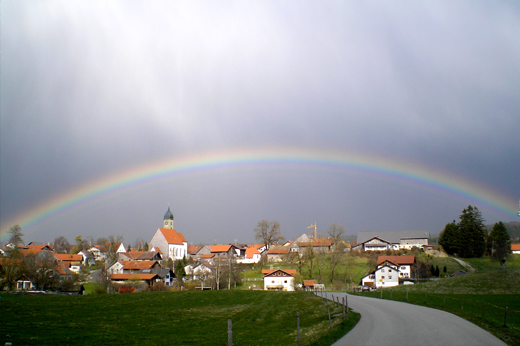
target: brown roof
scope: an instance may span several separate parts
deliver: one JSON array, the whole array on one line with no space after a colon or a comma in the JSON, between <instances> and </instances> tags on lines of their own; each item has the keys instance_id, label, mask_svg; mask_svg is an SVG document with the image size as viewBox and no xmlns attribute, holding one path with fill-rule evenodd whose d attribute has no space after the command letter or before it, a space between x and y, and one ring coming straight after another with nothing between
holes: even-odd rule
<instances>
[{"instance_id":1,"label":"brown roof","mask_svg":"<svg viewBox=\"0 0 520 346\"><path fill-rule=\"evenodd\" d=\"M317 281L315 280L303 280L303 284L304 286L311 287L317 284Z\"/></svg>"},{"instance_id":2,"label":"brown roof","mask_svg":"<svg viewBox=\"0 0 520 346\"><path fill-rule=\"evenodd\" d=\"M520 251L520 244L511 244L511 251Z\"/></svg>"},{"instance_id":3,"label":"brown roof","mask_svg":"<svg viewBox=\"0 0 520 346\"><path fill-rule=\"evenodd\" d=\"M83 256L82 255L72 254L53 254L54 257L59 261L81 261L83 260Z\"/></svg>"},{"instance_id":4,"label":"brown roof","mask_svg":"<svg viewBox=\"0 0 520 346\"><path fill-rule=\"evenodd\" d=\"M150 269L159 262L155 261L124 261L123 266L123 270L139 270Z\"/></svg>"},{"instance_id":5,"label":"brown roof","mask_svg":"<svg viewBox=\"0 0 520 346\"><path fill-rule=\"evenodd\" d=\"M160 230L166 240L168 244L172 244L183 245L183 243L187 241L186 240L182 233L174 231L176 230L160 228L159 230Z\"/></svg>"},{"instance_id":6,"label":"brown roof","mask_svg":"<svg viewBox=\"0 0 520 346\"><path fill-rule=\"evenodd\" d=\"M410 265L415 263L415 256L411 255L407 255L409 256L379 256L378 258L377 265L379 265L385 262L385 261L389 261L398 265Z\"/></svg>"},{"instance_id":7,"label":"brown roof","mask_svg":"<svg viewBox=\"0 0 520 346\"><path fill-rule=\"evenodd\" d=\"M287 249L269 249L267 253L272 255L281 254L285 254L289 253L290 249L286 248Z\"/></svg>"},{"instance_id":8,"label":"brown roof","mask_svg":"<svg viewBox=\"0 0 520 346\"><path fill-rule=\"evenodd\" d=\"M144 280L151 280L155 277L159 275L155 274L110 274L109 277L112 280L127 280L131 279Z\"/></svg>"},{"instance_id":9,"label":"brown roof","mask_svg":"<svg viewBox=\"0 0 520 346\"><path fill-rule=\"evenodd\" d=\"M231 246L232 245L210 245L210 251L213 253L228 252Z\"/></svg>"},{"instance_id":10,"label":"brown roof","mask_svg":"<svg viewBox=\"0 0 520 346\"><path fill-rule=\"evenodd\" d=\"M298 246L303 247L308 246L319 247L332 246L333 242L331 239L327 238L317 238L313 240L315 241L306 242L302 242L298 243Z\"/></svg>"},{"instance_id":11,"label":"brown roof","mask_svg":"<svg viewBox=\"0 0 520 346\"><path fill-rule=\"evenodd\" d=\"M214 257L216 255L212 254L204 254L199 258L204 259L209 259Z\"/></svg>"},{"instance_id":12,"label":"brown roof","mask_svg":"<svg viewBox=\"0 0 520 346\"><path fill-rule=\"evenodd\" d=\"M191 254L196 254L201 248L200 246L190 245L188 245L188 253Z\"/></svg>"},{"instance_id":13,"label":"brown roof","mask_svg":"<svg viewBox=\"0 0 520 346\"><path fill-rule=\"evenodd\" d=\"M292 276L296 274L297 272L297 270L293 269L277 269L275 270L262 270L262 272L264 275L264 277L267 276L271 275L276 272L281 271L279 272L284 272L287 274Z\"/></svg>"}]
</instances>

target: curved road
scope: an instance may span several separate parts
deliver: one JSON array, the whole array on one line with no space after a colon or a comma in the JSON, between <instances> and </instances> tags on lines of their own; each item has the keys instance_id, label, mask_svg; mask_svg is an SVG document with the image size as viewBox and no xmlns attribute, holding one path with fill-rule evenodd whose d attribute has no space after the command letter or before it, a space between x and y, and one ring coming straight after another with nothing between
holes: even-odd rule
<instances>
[{"instance_id":1,"label":"curved road","mask_svg":"<svg viewBox=\"0 0 520 346\"><path fill-rule=\"evenodd\" d=\"M449 345L500 346L508 346L506 344L488 332L465 320L448 312L405 303L380 299L348 295L348 306L361 315L361 319L353 329L341 339L332 346L373 345L381 346L388 345L440 345L445 346ZM334 292L334 297L345 297L345 293ZM326 296L332 299L330 291Z\"/></svg>"}]
</instances>

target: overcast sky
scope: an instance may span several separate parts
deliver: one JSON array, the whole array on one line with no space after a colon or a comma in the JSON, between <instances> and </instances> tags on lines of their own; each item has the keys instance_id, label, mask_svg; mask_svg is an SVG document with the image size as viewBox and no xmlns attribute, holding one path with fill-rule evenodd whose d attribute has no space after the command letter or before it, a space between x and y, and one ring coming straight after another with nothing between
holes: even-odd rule
<instances>
[{"instance_id":1,"label":"overcast sky","mask_svg":"<svg viewBox=\"0 0 520 346\"><path fill-rule=\"evenodd\" d=\"M349 235L360 231L425 230L436 235L469 204L477 206L488 223L520 220L514 213L520 197L520 8L517 1L323 2L291 1L16 1L1 2L1 58L0 221L5 241L5 230L20 222L26 241L51 242L60 234L73 241L75 237L122 235L128 244L140 237L148 242L162 222L163 215L171 203L176 229L191 243L253 242L256 223L263 219L280 222L283 236L293 240L315 222L322 234L333 221L345 226ZM212 151L259 150L266 147L345 152L403 162L467 180L508 200L509 214L468 198L459 198L414 184L358 172L278 166L217 169L134 185L76 207L74 211L48 218L26 227L16 218L93 182L162 160L191 157Z\"/></svg>"}]
</instances>

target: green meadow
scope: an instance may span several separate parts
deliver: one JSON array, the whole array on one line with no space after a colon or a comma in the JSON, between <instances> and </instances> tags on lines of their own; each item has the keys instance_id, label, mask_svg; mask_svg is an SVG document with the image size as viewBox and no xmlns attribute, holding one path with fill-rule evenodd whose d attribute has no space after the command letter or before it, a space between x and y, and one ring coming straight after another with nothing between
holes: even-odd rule
<instances>
[{"instance_id":1,"label":"green meadow","mask_svg":"<svg viewBox=\"0 0 520 346\"><path fill-rule=\"evenodd\" d=\"M297 331L296 312L300 315L301 345L329 345L349 331L360 317L351 312L343 320L341 307L305 292L276 292L233 290L221 291L148 292L131 294L68 296L44 295L16 295L2 294L0 300L0 345L10 341L13 345L84 345L88 344L111 345L228 345L228 319L232 319L233 345L297 345ZM327 304L332 314L332 330L329 323Z\"/></svg>"}]
</instances>

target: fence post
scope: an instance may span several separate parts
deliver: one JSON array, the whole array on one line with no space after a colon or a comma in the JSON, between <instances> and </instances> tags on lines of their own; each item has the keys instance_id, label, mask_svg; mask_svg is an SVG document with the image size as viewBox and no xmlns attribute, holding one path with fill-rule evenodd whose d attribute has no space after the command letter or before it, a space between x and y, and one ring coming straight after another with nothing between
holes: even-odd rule
<instances>
[{"instance_id":1,"label":"fence post","mask_svg":"<svg viewBox=\"0 0 520 346\"><path fill-rule=\"evenodd\" d=\"M329 326L331 330L332 328L332 326L331 317L329 305L327 303L327 309L329 321Z\"/></svg>"},{"instance_id":2,"label":"fence post","mask_svg":"<svg viewBox=\"0 0 520 346\"><path fill-rule=\"evenodd\" d=\"M463 312L463 298L462 296L461 303L461 309Z\"/></svg>"},{"instance_id":3,"label":"fence post","mask_svg":"<svg viewBox=\"0 0 520 346\"><path fill-rule=\"evenodd\" d=\"M503 327L506 327L507 329L507 321L508 311L508 307L505 307L505 312L504 323Z\"/></svg>"},{"instance_id":4,"label":"fence post","mask_svg":"<svg viewBox=\"0 0 520 346\"><path fill-rule=\"evenodd\" d=\"M426 303L427 299L427 290L425 293L424 303Z\"/></svg>"},{"instance_id":5,"label":"fence post","mask_svg":"<svg viewBox=\"0 0 520 346\"><path fill-rule=\"evenodd\" d=\"M484 303L482 303L482 314L481 318L484 319Z\"/></svg>"},{"instance_id":6,"label":"fence post","mask_svg":"<svg viewBox=\"0 0 520 346\"><path fill-rule=\"evenodd\" d=\"M343 317L345 320L345 297L342 298L343 312Z\"/></svg>"},{"instance_id":7,"label":"fence post","mask_svg":"<svg viewBox=\"0 0 520 346\"><path fill-rule=\"evenodd\" d=\"M380 298L384 297L383 296L383 288L381 288L381 294Z\"/></svg>"},{"instance_id":8,"label":"fence post","mask_svg":"<svg viewBox=\"0 0 520 346\"><path fill-rule=\"evenodd\" d=\"M445 302L446 298L444 295L443 300L443 308L445 308Z\"/></svg>"},{"instance_id":9,"label":"fence post","mask_svg":"<svg viewBox=\"0 0 520 346\"><path fill-rule=\"evenodd\" d=\"M233 341L232 332L232 320L230 319L228 319L228 346L232 346Z\"/></svg>"},{"instance_id":10,"label":"fence post","mask_svg":"<svg viewBox=\"0 0 520 346\"><path fill-rule=\"evenodd\" d=\"M392 299L392 295L393 291L391 291L390 294L390 301Z\"/></svg>"},{"instance_id":11,"label":"fence post","mask_svg":"<svg viewBox=\"0 0 520 346\"><path fill-rule=\"evenodd\" d=\"M300 329L299 312L298 310L296 314L297 322L297 330L298 346L302 345L301 344Z\"/></svg>"},{"instance_id":12,"label":"fence post","mask_svg":"<svg viewBox=\"0 0 520 346\"><path fill-rule=\"evenodd\" d=\"M406 291L406 301L408 301L408 288Z\"/></svg>"}]
</instances>

